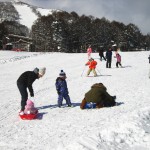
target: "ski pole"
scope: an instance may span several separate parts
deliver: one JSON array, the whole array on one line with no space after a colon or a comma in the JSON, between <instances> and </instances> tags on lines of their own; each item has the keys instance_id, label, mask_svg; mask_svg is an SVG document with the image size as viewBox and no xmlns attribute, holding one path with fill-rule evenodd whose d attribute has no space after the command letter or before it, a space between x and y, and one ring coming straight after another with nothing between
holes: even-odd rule
<instances>
[{"instance_id":1,"label":"ski pole","mask_svg":"<svg viewBox=\"0 0 150 150\"><path fill-rule=\"evenodd\" d=\"M81 78L83 74L86 67L87 66L85 66L82 72L81 76Z\"/></svg>"},{"instance_id":2,"label":"ski pole","mask_svg":"<svg viewBox=\"0 0 150 150\"><path fill-rule=\"evenodd\" d=\"M100 75L101 75L100 71L97 69L96 69Z\"/></svg>"}]
</instances>

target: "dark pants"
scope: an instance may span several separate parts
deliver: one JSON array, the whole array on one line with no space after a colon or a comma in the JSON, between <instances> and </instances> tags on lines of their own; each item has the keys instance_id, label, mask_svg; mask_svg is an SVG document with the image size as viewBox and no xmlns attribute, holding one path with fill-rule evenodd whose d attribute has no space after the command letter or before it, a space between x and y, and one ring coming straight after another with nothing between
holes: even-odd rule
<instances>
[{"instance_id":1,"label":"dark pants","mask_svg":"<svg viewBox=\"0 0 150 150\"><path fill-rule=\"evenodd\" d=\"M27 99L28 99L28 94L26 86L22 85L24 84L18 83L17 82L17 86L21 95L21 110L24 111Z\"/></svg>"},{"instance_id":2,"label":"dark pants","mask_svg":"<svg viewBox=\"0 0 150 150\"><path fill-rule=\"evenodd\" d=\"M118 65L122 66L120 62L116 62L116 67L118 67Z\"/></svg>"},{"instance_id":3,"label":"dark pants","mask_svg":"<svg viewBox=\"0 0 150 150\"><path fill-rule=\"evenodd\" d=\"M68 106L72 105L71 104L70 98L69 95L65 95L59 94L58 101L58 107L61 107L62 105L63 97L65 99Z\"/></svg>"},{"instance_id":4,"label":"dark pants","mask_svg":"<svg viewBox=\"0 0 150 150\"><path fill-rule=\"evenodd\" d=\"M106 62L106 58L104 56L100 56L100 60L102 61L102 57Z\"/></svg>"},{"instance_id":5,"label":"dark pants","mask_svg":"<svg viewBox=\"0 0 150 150\"><path fill-rule=\"evenodd\" d=\"M107 58L106 67L107 68L111 68L111 60L108 60Z\"/></svg>"}]
</instances>

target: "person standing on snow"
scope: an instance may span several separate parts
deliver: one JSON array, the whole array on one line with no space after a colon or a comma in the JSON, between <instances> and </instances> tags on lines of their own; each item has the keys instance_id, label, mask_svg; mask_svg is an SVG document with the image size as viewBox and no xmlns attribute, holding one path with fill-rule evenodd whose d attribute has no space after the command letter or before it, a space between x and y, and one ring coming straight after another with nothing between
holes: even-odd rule
<instances>
[{"instance_id":1,"label":"person standing on snow","mask_svg":"<svg viewBox=\"0 0 150 150\"><path fill-rule=\"evenodd\" d=\"M92 58L90 58L88 62L85 64L86 66L89 65L89 69L87 73L87 77L89 75L92 70L94 74L94 77L98 76L97 75L95 68L96 68L97 62Z\"/></svg>"},{"instance_id":2,"label":"person standing on snow","mask_svg":"<svg viewBox=\"0 0 150 150\"><path fill-rule=\"evenodd\" d=\"M102 47L101 49L99 48L98 50L100 58L100 60L101 62L103 58L106 62L106 58L104 56L104 51Z\"/></svg>"},{"instance_id":3,"label":"person standing on snow","mask_svg":"<svg viewBox=\"0 0 150 150\"><path fill-rule=\"evenodd\" d=\"M117 69L119 66L118 66L119 64L122 68L121 60L121 56L116 50L116 58L117 60L116 65Z\"/></svg>"},{"instance_id":4,"label":"person standing on snow","mask_svg":"<svg viewBox=\"0 0 150 150\"><path fill-rule=\"evenodd\" d=\"M112 49L110 47L108 51L107 49L106 56L106 61L107 59L106 64L106 68L111 68L112 54Z\"/></svg>"},{"instance_id":5,"label":"person standing on snow","mask_svg":"<svg viewBox=\"0 0 150 150\"><path fill-rule=\"evenodd\" d=\"M88 58L89 60L91 57L92 49L90 44L87 50Z\"/></svg>"},{"instance_id":6,"label":"person standing on snow","mask_svg":"<svg viewBox=\"0 0 150 150\"><path fill-rule=\"evenodd\" d=\"M47 68L39 68L41 69L36 68L32 71L27 71L20 75L20 76L17 81L17 86L21 95L21 106L20 115L23 115L24 113L25 106L28 98L28 94L27 89L28 88L31 97L34 97L34 93L32 85L35 80L40 78L43 77L44 73L45 75L46 69Z\"/></svg>"},{"instance_id":7,"label":"person standing on snow","mask_svg":"<svg viewBox=\"0 0 150 150\"><path fill-rule=\"evenodd\" d=\"M149 60L149 64L150 62L150 54L148 58ZM150 68L149 70L149 79L150 77Z\"/></svg>"},{"instance_id":8,"label":"person standing on snow","mask_svg":"<svg viewBox=\"0 0 150 150\"><path fill-rule=\"evenodd\" d=\"M57 77L56 82L55 84L58 95L58 107L61 108L63 100L63 97L65 99L68 106L69 107L73 107L73 104L72 106L70 98L68 94L69 94L67 86L66 78L67 78L65 73L62 69L59 75L59 77Z\"/></svg>"}]
</instances>

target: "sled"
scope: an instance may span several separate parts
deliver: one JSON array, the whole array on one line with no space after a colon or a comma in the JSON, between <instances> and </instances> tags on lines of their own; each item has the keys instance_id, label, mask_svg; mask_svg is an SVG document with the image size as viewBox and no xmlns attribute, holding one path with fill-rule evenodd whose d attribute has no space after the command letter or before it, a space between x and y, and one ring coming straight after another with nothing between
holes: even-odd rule
<instances>
[{"instance_id":1,"label":"sled","mask_svg":"<svg viewBox=\"0 0 150 150\"><path fill-rule=\"evenodd\" d=\"M23 120L31 120L36 119L36 117L38 113L38 112L35 114L28 114L20 115L19 113L20 118Z\"/></svg>"},{"instance_id":2,"label":"sled","mask_svg":"<svg viewBox=\"0 0 150 150\"><path fill-rule=\"evenodd\" d=\"M96 103L86 103L85 108L86 109L92 109L96 108Z\"/></svg>"}]
</instances>

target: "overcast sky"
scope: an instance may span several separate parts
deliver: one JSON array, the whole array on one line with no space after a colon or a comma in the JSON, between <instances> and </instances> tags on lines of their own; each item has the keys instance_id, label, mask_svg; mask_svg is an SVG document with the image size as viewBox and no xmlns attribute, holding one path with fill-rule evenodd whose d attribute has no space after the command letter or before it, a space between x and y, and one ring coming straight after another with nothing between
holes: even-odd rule
<instances>
[{"instance_id":1,"label":"overcast sky","mask_svg":"<svg viewBox=\"0 0 150 150\"><path fill-rule=\"evenodd\" d=\"M110 21L115 20L121 22L122 22L127 25L127 24L132 23L138 26L142 33L145 34L150 33L150 16L149 18L150 12L150 0L20 0L30 4L45 8L55 9L59 9L64 10L68 12L74 11L78 13L80 15L84 14L87 15L91 15L95 17L101 18L104 17ZM6 1L4 0L0 0L1 1Z\"/></svg>"}]
</instances>

